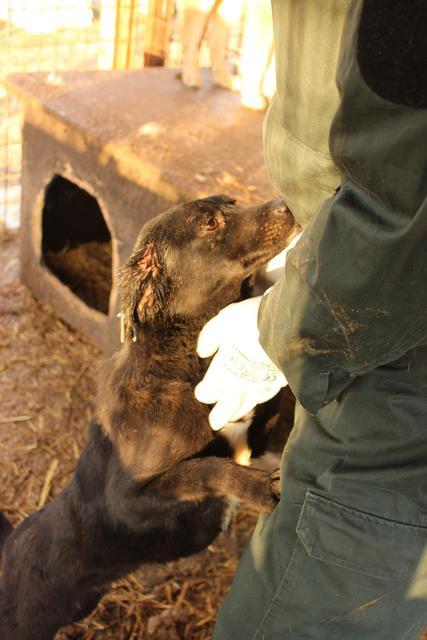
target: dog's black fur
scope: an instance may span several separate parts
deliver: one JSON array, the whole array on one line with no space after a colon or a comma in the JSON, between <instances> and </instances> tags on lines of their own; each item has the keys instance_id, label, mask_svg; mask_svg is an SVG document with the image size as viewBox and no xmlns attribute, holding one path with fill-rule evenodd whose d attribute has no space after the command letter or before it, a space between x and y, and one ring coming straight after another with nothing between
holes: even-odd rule
<instances>
[{"instance_id":1,"label":"dog's black fur","mask_svg":"<svg viewBox=\"0 0 427 640\"><path fill-rule=\"evenodd\" d=\"M273 509L279 494L278 475L240 466L229 459L230 449L222 436L212 432L208 422L209 408L194 399L194 386L202 378L205 366L196 355L197 336L204 323L224 306L238 297L243 280L289 242L296 224L287 208L277 202L244 210L223 195L187 203L165 213L145 225L121 277L121 293L126 343L103 364L99 383L98 422L91 425L87 444L81 455L73 479L61 495L10 533L6 519L0 520L0 540L6 538L3 555L3 573L0 583L0 640L50 640L59 628L88 615L112 581L136 568L141 563L160 562L195 553L210 544L222 528L228 512L230 496L249 501L261 511Z\"/></svg>"}]
</instances>

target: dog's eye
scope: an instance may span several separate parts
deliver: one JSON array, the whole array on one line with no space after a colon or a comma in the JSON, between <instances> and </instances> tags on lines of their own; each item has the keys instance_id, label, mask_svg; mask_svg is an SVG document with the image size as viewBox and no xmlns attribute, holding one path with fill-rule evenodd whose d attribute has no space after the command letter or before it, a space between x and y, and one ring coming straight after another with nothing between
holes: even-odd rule
<instances>
[{"instance_id":1,"label":"dog's eye","mask_svg":"<svg viewBox=\"0 0 427 640\"><path fill-rule=\"evenodd\" d=\"M219 224L219 222L217 218L213 216L206 221L205 225L207 230L212 231L218 228Z\"/></svg>"}]
</instances>

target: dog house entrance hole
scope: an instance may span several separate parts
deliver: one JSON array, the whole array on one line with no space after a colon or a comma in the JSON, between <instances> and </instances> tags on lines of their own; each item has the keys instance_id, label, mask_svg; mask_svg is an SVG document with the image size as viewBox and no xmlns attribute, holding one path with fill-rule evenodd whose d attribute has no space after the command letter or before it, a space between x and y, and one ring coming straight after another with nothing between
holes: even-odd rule
<instances>
[{"instance_id":1,"label":"dog house entrance hole","mask_svg":"<svg viewBox=\"0 0 427 640\"><path fill-rule=\"evenodd\" d=\"M111 236L96 198L72 182L56 174L46 188L42 216L42 253L44 262L51 272L89 306L108 315L109 300L112 284L112 249Z\"/></svg>"}]
</instances>

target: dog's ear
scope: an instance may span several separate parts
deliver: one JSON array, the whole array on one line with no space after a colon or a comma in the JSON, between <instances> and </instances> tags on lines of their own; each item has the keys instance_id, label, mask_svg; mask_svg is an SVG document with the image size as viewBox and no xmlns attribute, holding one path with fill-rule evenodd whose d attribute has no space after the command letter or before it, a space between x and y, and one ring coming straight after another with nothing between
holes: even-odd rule
<instances>
[{"instance_id":1,"label":"dog's ear","mask_svg":"<svg viewBox=\"0 0 427 640\"><path fill-rule=\"evenodd\" d=\"M137 277L140 284L140 295L134 310L137 316L136 320L142 322L149 317L153 313L158 302L156 292L156 290L159 285L158 281L160 269L159 257L155 247L154 242L148 242L143 252L137 261L135 267L137 271Z\"/></svg>"},{"instance_id":2,"label":"dog's ear","mask_svg":"<svg viewBox=\"0 0 427 640\"><path fill-rule=\"evenodd\" d=\"M124 268L122 274L120 285L122 304L122 310L126 334L134 337L138 326L151 320L164 310L164 305L168 282L162 262L154 240L149 240L133 254Z\"/></svg>"},{"instance_id":3,"label":"dog's ear","mask_svg":"<svg viewBox=\"0 0 427 640\"><path fill-rule=\"evenodd\" d=\"M200 200L204 202L212 204L217 206L226 205L234 205L236 202L236 200L224 194L221 194L217 195L209 196Z\"/></svg>"}]
</instances>

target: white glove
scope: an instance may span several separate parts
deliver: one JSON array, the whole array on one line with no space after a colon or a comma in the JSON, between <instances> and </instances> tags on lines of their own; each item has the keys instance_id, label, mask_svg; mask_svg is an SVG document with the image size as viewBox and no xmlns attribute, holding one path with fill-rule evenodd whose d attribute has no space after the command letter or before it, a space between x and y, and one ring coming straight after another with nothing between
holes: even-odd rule
<instances>
[{"instance_id":1,"label":"white glove","mask_svg":"<svg viewBox=\"0 0 427 640\"><path fill-rule=\"evenodd\" d=\"M199 335L197 350L200 357L209 357L217 351L203 379L195 388L195 396L199 401L210 404L216 403L209 416L210 426L215 430L220 429L230 421L238 420L245 415L256 405L272 398L288 382L282 373L269 358L259 343L259 334L257 326L257 315L262 296L227 306L206 324Z\"/></svg>"}]
</instances>

